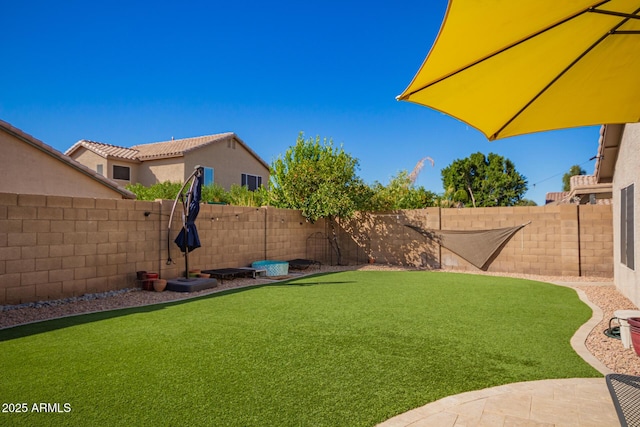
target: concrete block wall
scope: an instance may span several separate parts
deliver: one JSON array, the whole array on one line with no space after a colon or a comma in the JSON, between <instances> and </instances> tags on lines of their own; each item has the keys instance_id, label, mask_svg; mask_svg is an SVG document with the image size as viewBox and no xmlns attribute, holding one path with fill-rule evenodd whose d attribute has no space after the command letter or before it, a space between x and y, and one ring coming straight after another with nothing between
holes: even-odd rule
<instances>
[{"instance_id":1,"label":"concrete block wall","mask_svg":"<svg viewBox=\"0 0 640 427\"><path fill-rule=\"evenodd\" d=\"M578 208L580 213L579 221L580 267L583 276L604 277L610 278L614 276L613 247L614 243L613 238L613 211L612 206L582 205Z\"/></svg>"},{"instance_id":2,"label":"concrete block wall","mask_svg":"<svg viewBox=\"0 0 640 427\"><path fill-rule=\"evenodd\" d=\"M44 300L129 287L135 276L135 271L152 266L152 255L158 243L155 225L145 220L143 211L158 209L153 203L127 200L77 198L56 196L4 194L0 195L0 304Z\"/></svg>"},{"instance_id":3,"label":"concrete block wall","mask_svg":"<svg viewBox=\"0 0 640 427\"><path fill-rule=\"evenodd\" d=\"M425 228L439 229L440 223L439 208L428 208L424 209L393 211L395 212L373 213L359 212L350 220L340 222L341 230L340 239L345 259L350 263L374 262L386 264L412 266L427 268L439 268L439 246L434 242L423 237L404 225L409 224L418 225Z\"/></svg>"},{"instance_id":4,"label":"concrete block wall","mask_svg":"<svg viewBox=\"0 0 640 427\"><path fill-rule=\"evenodd\" d=\"M565 276L613 277L613 226L611 206L595 205L559 205L553 206L446 209L435 208L374 214L360 214L351 221L344 223L341 239L349 249L348 253L352 261L356 245L377 262L431 268L442 268L473 272L479 269L434 241L404 226L409 223L425 229L440 230L478 230L510 227L528 223L509 240L486 267L486 271Z\"/></svg>"},{"instance_id":5,"label":"concrete block wall","mask_svg":"<svg viewBox=\"0 0 640 427\"><path fill-rule=\"evenodd\" d=\"M173 202L165 200L155 202L0 193L0 305L60 298L136 286L136 272L140 270L158 272L163 279L184 276L185 264L184 256L173 242L181 227L181 210L174 216L170 233L168 223ZM374 214L360 213L350 220L337 220L343 263L360 264L371 258L380 263L473 271L478 269L458 256L404 225L413 224L428 229L456 230L501 228L531 222L514 236L500 251L488 267L488 271L551 275L613 277L612 211L610 206L563 205L538 207L443 209L435 208ZM328 241L331 231L326 220L308 223L298 211L284 209L240 207L202 204L196 223L202 246L189 254L189 267L203 269L248 266L255 260L309 258L331 265L337 261L335 253L329 248ZM171 250L172 264L167 264L167 241Z\"/></svg>"},{"instance_id":6,"label":"concrete block wall","mask_svg":"<svg viewBox=\"0 0 640 427\"><path fill-rule=\"evenodd\" d=\"M185 258L173 241L178 234L182 224L181 206L173 217L170 237L168 223L173 201L166 200L153 202L129 200L98 199L0 193L0 304L11 304L60 298L127 288L136 286L136 271L158 272L161 278L175 278L185 274ZM298 211L269 208L252 208L202 204L196 223L202 246L189 254L189 268L207 269L246 266L257 260L307 258L308 235L324 232L324 220L313 224L307 223ZM167 241L169 241L173 263L168 265Z\"/></svg>"}]
</instances>

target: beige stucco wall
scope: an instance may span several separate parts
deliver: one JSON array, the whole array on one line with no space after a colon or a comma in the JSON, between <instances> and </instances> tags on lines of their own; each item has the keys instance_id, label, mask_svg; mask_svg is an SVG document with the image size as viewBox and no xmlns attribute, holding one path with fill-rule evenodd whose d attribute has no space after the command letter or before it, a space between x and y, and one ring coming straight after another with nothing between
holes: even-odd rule
<instances>
[{"instance_id":1,"label":"beige stucco wall","mask_svg":"<svg viewBox=\"0 0 640 427\"><path fill-rule=\"evenodd\" d=\"M18 139L14 136L0 130L0 146L3 154L0 170L0 192L6 192L26 194L37 194L105 198L122 198L121 194L54 157Z\"/></svg>"},{"instance_id":2,"label":"beige stucco wall","mask_svg":"<svg viewBox=\"0 0 640 427\"><path fill-rule=\"evenodd\" d=\"M185 170L188 174L197 165L214 168L214 182L217 183L227 190L234 184L241 185L241 173L261 176L263 184L266 186L269 175L269 170L241 144L237 141L223 141L219 143L213 144L196 151L185 154Z\"/></svg>"},{"instance_id":3,"label":"beige stucco wall","mask_svg":"<svg viewBox=\"0 0 640 427\"><path fill-rule=\"evenodd\" d=\"M620 262L620 195L621 189L634 183L634 235L636 243L640 238L640 124L627 124L624 130L616 164L613 185L613 208L614 228L613 232L614 240L614 274L616 287L636 305L640 307L640 266L639 259L640 246L635 244L635 270L630 269Z\"/></svg>"},{"instance_id":4,"label":"beige stucco wall","mask_svg":"<svg viewBox=\"0 0 640 427\"><path fill-rule=\"evenodd\" d=\"M139 183L145 186L150 186L156 183L168 182L184 182L188 174L185 178L185 166L183 161L183 157L176 157L174 158L170 158L155 160L145 161L140 164L137 177Z\"/></svg>"},{"instance_id":5,"label":"beige stucco wall","mask_svg":"<svg viewBox=\"0 0 640 427\"><path fill-rule=\"evenodd\" d=\"M72 158L92 170L98 172L98 165L101 164L103 165L103 176L109 177L107 173L108 169L107 162L105 158L83 147L79 147L73 154Z\"/></svg>"}]
</instances>

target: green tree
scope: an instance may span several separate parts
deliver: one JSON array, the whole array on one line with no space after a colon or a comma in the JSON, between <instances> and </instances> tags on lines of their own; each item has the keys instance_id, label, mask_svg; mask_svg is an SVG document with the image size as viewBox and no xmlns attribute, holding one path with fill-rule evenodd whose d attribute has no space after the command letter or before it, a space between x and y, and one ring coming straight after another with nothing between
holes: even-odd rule
<instances>
[{"instance_id":1,"label":"green tree","mask_svg":"<svg viewBox=\"0 0 640 427\"><path fill-rule=\"evenodd\" d=\"M134 184L128 184L125 188L134 193L139 201L140 200L152 201L158 199L171 200L175 198L182 185L182 183L166 181L165 182L157 183L150 186L146 187L138 183Z\"/></svg>"},{"instance_id":2,"label":"green tree","mask_svg":"<svg viewBox=\"0 0 640 427\"><path fill-rule=\"evenodd\" d=\"M473 207L512 206L518 205L523 195L527 190L527 183L526 178L516 171L513 162L492 152L487 156L479 152L464 159L457 159L441 171L443 184L445 191L445 199L458 203L467 203L471 201Z\"/></svg>"},{"instance_id":3,"label":"green tree","mask_svg":"<svg viewBox=\"0 0 640 427\"><path fill-rule=\"evenodd\" d=\"M206 202L226 203L230 204L229 196L227 191L219 184L215 183L211 183L203 186L202 189L202 200Z\"/></svg>"},{"instance_id":4,"label":"green tree","mask_svg":"<svg viewBox=\"0 0 640 427\"><path fill-rule=\"evenodd\" d=\"M295 144L271 164L270 189L270 205L281 208L299 209L304 217L312 222L320 218L328 218L332 233L330 240L337 256L338 265L342 262L341 251L338 242L335 222L336 218L350 218L358 207L359 193L362 189L362 181L356 175L358 161L342 149L334 146L332 140L327 141L326 137L321 143L320 137L304 139L304 134L300 133Z\"/></svg>"},{"instance_id":5,"label":"green tree","mask_svg":"<svg viewBox=\"0 0 640 427\"><path fill-rule=\"evenodd\" d=\"M365 202L361 208L364 210L375 211L380 211L402 209L418 209L430 206L435 206L435 201L437 197L434 193L427 190L423 186L416 187L411 177L407 171L401 171L390 180L389 184L385 186L376 181L371 188L371 192L370 196Z\"/></svg>"},{"instance_id":6,"label":"green tree","mask_svg":"<svg viewBox=\"0 0 640 427\"><path fill-rule=\"evenodd\" d=\"M268 192L264 187L260 187L254 191L250 190L247 186L241 186L233 183L228 193L226 193L226 199L227 203L237 206L245 206L260 207L268 204Z\"/></svg>"},{"instance_id":7,"label":"green tree","mask_svg":"<svg viewBox=\"0 0 640 427\"><path fill-rule=\"evenodd\" d=\"M454 207L461 207L469 201L469 196L466 189L461 189L456 190L455 186L449 186L437 201L437 205L441 207L447 208Z\"/></svg>"},{"instance_id":8,"label":"green tree","mask_svg":"<svg viewBox=\"0 0 640 427\"><path fill-rule=\"evenodd\" d=\"M562 179L563 185L562 191L570 191L570 180L572 176L579 175L586 175L586 170L582 169L580 165L572 165L568 172L564 174Z\"/></svg>"},{"instance_id":9,"label":"green tree","mask_svg":"<svg viewBox=\"0 0 640 427\"><path fill-rule=\"evenodd\" d=\"M214 183L202 186L202 201L224 203L237 206L252 206L259 207L267 204L268 196L267 190L261 187L255 191L251 191L245 186L233 184L228 192L220 184ZM158 199L174 200L183 183L175 183L167 181L162 183L157 183L147 187L140 184L130 184L125 187L135 194L138 200L148 200L152 201Z\"/></svg>"}]
</instances>

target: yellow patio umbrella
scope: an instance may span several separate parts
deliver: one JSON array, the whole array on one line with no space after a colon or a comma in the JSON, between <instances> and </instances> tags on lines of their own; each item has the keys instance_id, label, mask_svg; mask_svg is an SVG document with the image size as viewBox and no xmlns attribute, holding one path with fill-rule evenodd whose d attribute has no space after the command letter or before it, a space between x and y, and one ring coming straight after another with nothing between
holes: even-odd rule
<instances>
[{"instance_id":1,"label":"yellow patio umbrella","mask_svg":"<svg viewBox=\"0 0 640 427\"><path fill-rule=\"evenodd\" d=\"M478 129L491 140L546 130L614 123L640 122L640 0L616 0L604 1L582 0L450 0L440 32L429 54L411 83L398 99L427 106L450 115Z\"/></svg>"}]
</instances>

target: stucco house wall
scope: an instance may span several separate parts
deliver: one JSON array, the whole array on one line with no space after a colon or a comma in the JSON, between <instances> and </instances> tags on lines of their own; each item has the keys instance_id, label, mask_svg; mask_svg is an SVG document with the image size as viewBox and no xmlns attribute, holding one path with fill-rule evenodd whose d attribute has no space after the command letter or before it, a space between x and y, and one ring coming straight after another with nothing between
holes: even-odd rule
<instances>
[{"instance_id":1,"label":"stucco house wall","mask_svg":"<svg viewBox=\"0 0 640 427\"><path fill-rule=\"evenodd\" d=\"M106 163L106 159L99 155L91 151L84 148L80 148L74 158L75 160L89 168L94 171L99 172L98 166L101 165L103 166L104 176L108 177L108 174L106 172L108 169Z\"/></svg>"},{"instance_id":2,"label":"stucco house wall","mask_svg":"<svg viewBox=\"0 0 640 427\"><path fill-rule=\"evenodd\" d=\"M168 182L183 182L189 175L185 176L185 166L183 162L182 163L183 157L177 158L168 158L146 161L138 166L137 182L144 186L150 186L156 183Z\"/></svg>"},{"instance_id":3,"label":"stucco house wall","mask_svg":"<svg viewBox=\"0 0 640 427\"><path fill-rule=\"evenodd\" d=\"M214 168L214 182L229 190L232 184L236 184L240 185L242 173L261 176L263 185L266 186L269 175L269 170L242 144L235 139L220 142L203 147L196 151L186 152L184 158L185 172L188 176L193 170L196 165Z\"/></svg>"},{"instance_id":4,"label":"stucco house wall","mask_svg":"<svg viewBox=\"0 0 640 427\"><path fill-rule=\"evenodd\" d=\"M85 166L64 155L51 147L5 122L0 121L0 144L3 154L0 170L0 193L11 193L87 197L109 199L134 198L134 195L121 188L114 182L109 182L94 173L94 169Z\"/></svg>"},{"instance_id":5,"label":"stucco house wall","mask_svg":"<svg viewBox=\"0 0 640 427\"><path fill-rule=\"evenodd\" d=\"M640 247L636 243L640 237L640 187L639 183L640 171L640 124L627 124L624 129L618 155L613 182L613 193L614 247L614 274L616 287L636 305L640 307L640 279L638 257ZM621 205L620 198L622 189L627 187L634 183L634 237L635 269L630 269L621 262Z\"/></svg>"}]
</instances>

